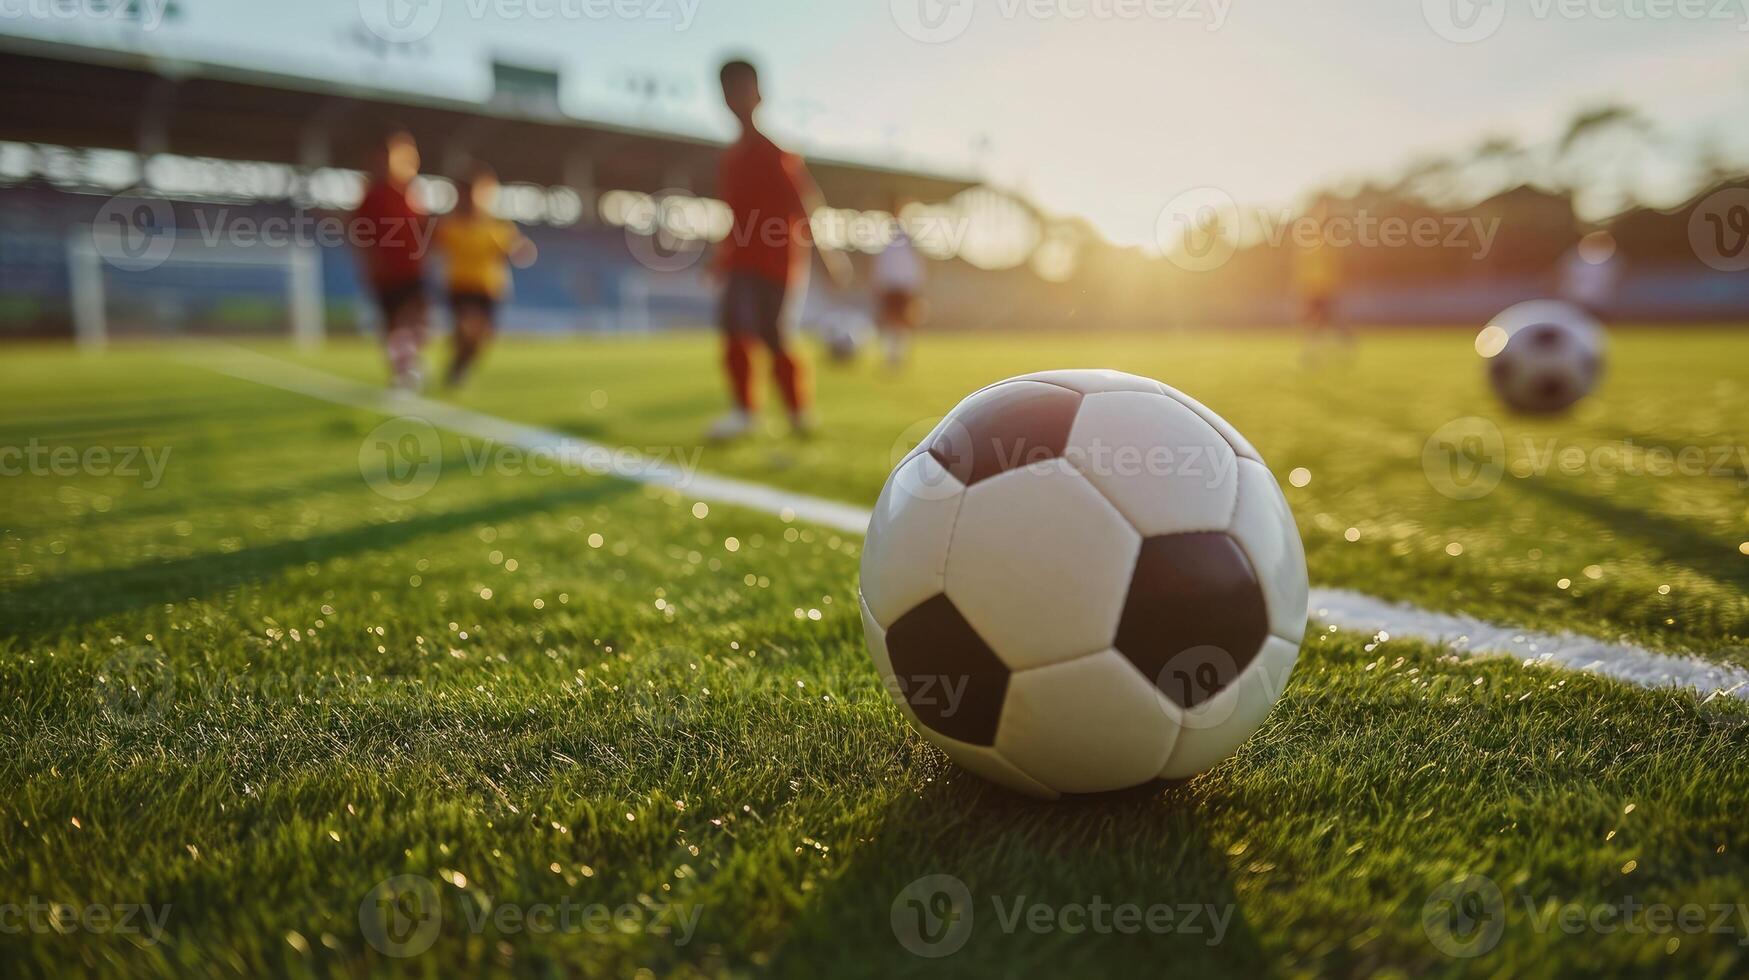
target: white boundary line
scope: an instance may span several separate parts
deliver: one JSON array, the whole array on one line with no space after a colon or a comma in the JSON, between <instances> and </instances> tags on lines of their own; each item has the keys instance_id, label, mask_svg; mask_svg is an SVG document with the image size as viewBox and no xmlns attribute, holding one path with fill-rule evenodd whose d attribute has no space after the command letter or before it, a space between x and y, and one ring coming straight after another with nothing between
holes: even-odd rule
<instances>
[{"instance_id":1,"label":"white boundary line","mask_svg":"<svg viewBox=\"0 0 1749 980\"><path fill-rule=\"evenodd\" d=\"M697 500L743 507L860 535L866 530L870 512L847 504L726 477L690 472L677 466L648 459L619 447L612 447L548 429L515 422L409 393L357 382L239 347L225 349L222 358L194 360L199 366L236 378L333 403L426 421L439 428L542 455L575 470L680 490Z\"/></svg>"},{"instance_id":2,"label":"white boundary line","mask_svg":"<svg viewBox=\"0 0 1749 980\"><path fill-rule=\"evenodd\" d=\"M671 465L642 459L637 454L552 430L519 423L415 395L357 382L242 348L223 348L223 357L197 359L195 363L217 373L336 404L422 419L440 428L549 456L587 472L676 489L695 499L740 507L860 535L865 532L871 512L851 505L742 480L686 471ZM1662 654L1631 644L1609 642L1569 633L1551 634L1505 627L1466 616L1433 612L1343 589L1314 588L1309 599L1311 620L1346 630L1416 638L1468 655L1505 655L1534 663L1598 674L1643 687L1683 687L1709 698L1721 695L1749 700L1749 672L1735 665L1715 663L1696 656Z\"/></svg>"}]
</instances>

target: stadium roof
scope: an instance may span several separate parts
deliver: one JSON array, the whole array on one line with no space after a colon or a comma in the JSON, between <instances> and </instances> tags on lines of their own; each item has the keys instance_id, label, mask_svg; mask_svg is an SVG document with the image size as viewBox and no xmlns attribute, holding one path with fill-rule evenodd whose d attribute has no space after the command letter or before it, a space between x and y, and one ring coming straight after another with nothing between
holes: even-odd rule
<instances>
[{"instance_id":1,"label":"stadium roof","mask_svg":"<svg viewBox=\"0 0 1749 980\"><path fill-rule=\"evenodd\" d=\"M442 174L461 160L479 159L492 164L504 180L649 192L676 187L711 194L719 144L704 139L575 119L550 106L509 100L481 103L416 95L323 79L305 78L85 46L0 36L0 90L6 91L6 111L0 115L0 139L293 164L362 167L375 140L391 124L405 125L420 141L430 170ZM809 165L829 201L845 208L884 209L896 195L937 202L982 182L974 178L927 174L815 157Z\"/></svg>"}]
</instances>

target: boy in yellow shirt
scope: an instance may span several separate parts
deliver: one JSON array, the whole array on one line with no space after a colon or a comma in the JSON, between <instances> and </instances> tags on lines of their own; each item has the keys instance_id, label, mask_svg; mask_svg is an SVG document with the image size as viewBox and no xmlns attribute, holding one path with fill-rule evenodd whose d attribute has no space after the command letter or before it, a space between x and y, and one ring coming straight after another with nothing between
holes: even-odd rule
<instances>
[{"instance_id":1,"label":"boy in yellow shirt","mask_svg":"<svg viewBox=\"0 0 1749 980\"><path fill-rule=\"evenodd\" d=\"M451 388L460 384L494 332L496 307L508 293L511 285L510 264L524 269L536 259L536 249L512 223L493 217L492 210L500 185L492 169L479 165L458 186L458 208L439 223L436 242L446 257L449 301L454 322L453 357L446 381Z\"/></svg>"}]
</instances>

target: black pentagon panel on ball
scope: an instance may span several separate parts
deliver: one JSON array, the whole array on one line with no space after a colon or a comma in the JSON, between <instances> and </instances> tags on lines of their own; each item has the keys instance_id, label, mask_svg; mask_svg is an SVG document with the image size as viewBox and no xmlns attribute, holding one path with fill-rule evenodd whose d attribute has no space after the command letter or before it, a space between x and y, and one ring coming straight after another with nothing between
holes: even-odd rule
<instances>
[{"instance_id":1,"label":"black pentagon panel on ball","mask_svg":"<svg viewBox=\"0 0 1749 980\"><path fill-rule=\"evenodd\" d=\"M1083 396L1060 385L1018 379L989 387L967 398L933 434L927 451L967 487L1010 470L1061 457Z\"/></svg>"},{"instance_id":2,"label":"black pentagon panel on ball","mask_svg":"<svg viewBox=\"0 0 1749 980\"><path fill-rule=\"evenodd\" d=\"M1527 343L1530 347L1541 350L1554 350L1563 346L1565 342L1565 334L1561 328L1552 324L1534 324L1523 331Z\"/></svg>"},{"instance_id":3,"label":"black pentagon panel on ball","mask_svg":"<svg viewBox=\"0 0 1749 980\"><path fill-rule=\"evenodd\" d=\"M1548 373L1538 377L1535 384L1534 395L1539 404L1556 407L1565 407L1575 400L1572 389L1565 377L1558 373Z\"/></svg>"},{"instance_id":4,"label":"black pentagon panel on ball","mask_svg":"<svg viewBox=\"0 0 1749 980\"><path fill-rule=\"evenodd\" d=\"M1266 604L1253 567L1237 542L1224 532L1195 532L1152 537L1143 541L1116 639L1116 648L1168 697L1183 708L1192 708L1222 691L1256 657L1270 629Z\"/></svg>"},{"instance_id":5,"label":"black pentagon panel on ball","mask_svg":"<svg viewBox=\"0 0 1749 980\"><path fill-rule=\"evenodd\" d=\"M886 633L887 650L898 691L923 724L943 735L972 745L993 746L1011 673L944 593L928 600L901 616Z\"/></svg>"}]
</instances>

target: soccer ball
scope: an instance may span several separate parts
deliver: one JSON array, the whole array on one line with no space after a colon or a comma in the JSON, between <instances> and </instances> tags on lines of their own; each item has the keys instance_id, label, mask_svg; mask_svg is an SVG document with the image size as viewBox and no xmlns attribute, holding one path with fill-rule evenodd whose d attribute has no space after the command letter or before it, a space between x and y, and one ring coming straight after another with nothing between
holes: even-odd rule
<instances>
[{"instance_id":1,"label":"soccer ball","mask_svg":"<svg viewBox=\"0 0 1749 980\"><path fill-rule=\"evenodd\" d=\"M827 353L833 361L842 364L851 363L859 357L873 332L873 326L865 319L846 314L836 318L827 324L822 332Z\"/></svg>"},{"instance_id":2,"label":"soccer ball","mask_svg":"<svg viewBox=\"0 0 1749 980\"><path fill-rule=\"evenodd\" d=\"M1555 299L1519 303L1498 314L1477 337L1477 349L1487 359L1489 379L1499 398L1510 408L1523 413L1548 414L1563 411L1594 389L1602 371L1603 329L1597 320L1579 307Z\"/></svg>"},{"instance_id":3,"label":"soccer ball","mask_svg":"<svg viewBox=\"0 0 1749 980\"><path fill-rule=\"evenodd\" d=\"M968 396L894 469L879 498L864 546L860 593L867 643L883 682L917 730L964 768L993 781L1035 796L1108 791L1204 772L1230 755L1260 726L1285 687L1305 631L1308 585L1302 542L1280 487L1250 444L1213 411L1159 382L1110 370L1049 371L1002 381Z\"/></svg>"}]
</instances>

